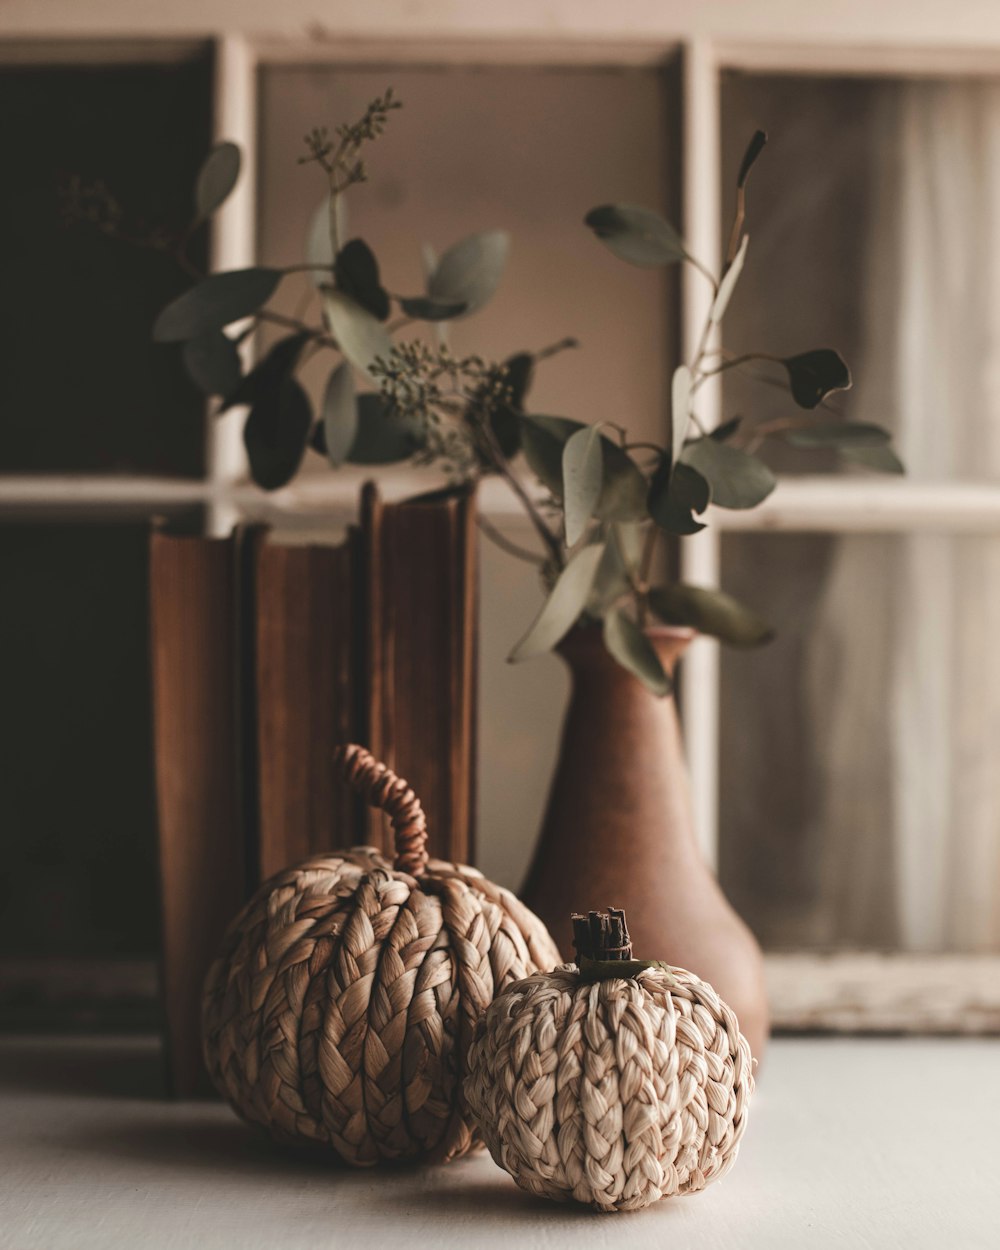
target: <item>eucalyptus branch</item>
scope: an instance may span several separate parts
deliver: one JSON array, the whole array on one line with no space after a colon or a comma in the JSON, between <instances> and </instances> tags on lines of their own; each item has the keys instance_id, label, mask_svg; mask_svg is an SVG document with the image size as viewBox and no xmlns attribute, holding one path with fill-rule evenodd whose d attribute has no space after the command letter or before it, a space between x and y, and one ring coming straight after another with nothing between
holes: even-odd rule
<instances>
[{"instance_id":1,"label":"eucalyptus branch","mask_svg":"<svg viewBox=\"0 0 1000 1250\"><path fill-rule=\"evenodd\" d=\"M521 503L533 525L547 549L557 568L561 569L565 564L561 542L551 530L515 473L511 469L487 420L479 420L476 427L489 463L502 476Z\"/></svg>"},{"instance_id":2,"label":"eucalyptus branch","mask_svg":"<svg viewBox=\"0 0 1000 1250\"><path fill-rule=\"evenodd\" d=\"M685 256L686 261L705 277L712 287L713 294L717 294L719 286L719 281L707 266L695 257L686 253Z\"/></svg>"},{"instance_id":3,"label":"eucalyptus branch","mask_svg":"<svg viewBox=\"0 0 1000 1250\"><path fill-rule=\"evenodd\" d=\"M514 557L533 564L539 567L543 567L545 563L544 559L511 541L484 516L480 514L477 520L479 527L486 536L498 547Z\"/></svg>"}]
</instances>

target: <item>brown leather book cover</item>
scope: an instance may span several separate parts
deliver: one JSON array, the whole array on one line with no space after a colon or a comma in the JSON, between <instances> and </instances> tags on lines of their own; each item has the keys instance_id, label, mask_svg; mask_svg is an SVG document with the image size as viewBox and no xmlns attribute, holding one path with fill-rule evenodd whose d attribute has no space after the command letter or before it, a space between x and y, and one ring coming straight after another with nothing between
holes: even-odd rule
<instances>
[{"instance_id":1,"label":"brown leather book cover","mask_svg":"<svg viewBox=\"0 0 1000 1250\"><path fill-rule=\"evenodd\" d=\"M172 1092L181 1098L208 1091L209 1083L201 1061L200 1002L203 978L227 925L244 901L246 882L245 840L240 810L240 736L237 707L237 541L171 535L153 531L150 552L150 597L154 739L161 890L162 976L166 1023L167 1063Z\"/></svg>"},{"instance_id":2,"label":"brown leather book cover","mask_svg":"<svg viewBox=\"0 0 1000 1250\"><path fill-rule=\"evenodd\" d=\"M370 602L370 626L374 636L373 661L369 670L370 748L406 779L421 798L427 814L431 854L445 859L471 862L474 846L476 569L475 496L469 493L446 493L380 506L371 488L363 518L374 594Z\"/></svg>"},{"instance_id":3,"label":"brown leather book cover","mask_svg":"<svg viewBox=\"0 0 1000 1250\"><path fill-rule=\"evenodd\" d=\"M363 733L359 538L354 530L340 546L296 545L274 534L258 543L255 562L255 659L259 813L259 875L263 879L306 856L359 842L359 813L354 797L334 780L331 760L334 747Z\"/></svg>"}]
</instances>

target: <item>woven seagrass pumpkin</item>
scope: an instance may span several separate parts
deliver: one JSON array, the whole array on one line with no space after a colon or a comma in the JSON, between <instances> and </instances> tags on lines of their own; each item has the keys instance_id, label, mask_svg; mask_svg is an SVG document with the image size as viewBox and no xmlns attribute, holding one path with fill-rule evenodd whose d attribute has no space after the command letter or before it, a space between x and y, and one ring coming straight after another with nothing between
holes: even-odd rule
<instances>
[{"instance_id":1,"label":"woven seagrass pumpkin","mask_svg":"<svg viewBox=\"0 0 1000 1250\"><path fill-rule=\"evenodd\" d=\"M390 814L396 855L392 864L371 846L316 857L277 875L263 885L232 923L207 977L203 1002L204 1056L214 1084L242 1117L265 1128L280 1142L328 1147L344 1162L361 1166L419 1156L444 1161L464 1153L475 1143L462 1092L466 1055L476 1022L498 991L532 972L556 965L559 954L544 925L509 893L469 867L428 859L426 817L409 786L361 747L340 748L335 761L342 776L374 806Z\"/></svg>"},{"instance_id":2,"label":"woven seagrass pumpkin","mask_svg":"<svg viewBox=\"0 0 1000 1250\"><path fill-rule=\"evenodd\" d=\"M710 986L682 968L633 960L622 910L572 917L579 963L531 975L501 993L480 1020L470 1054L466 1093L472 1114L495 1160L524 1190L560 1201L575 1200L605 1212L636 1209L673 1195L697 1192L732 1166L744 1130L753 1083L751 1053L734 1015Z\"/></svg>"}]
</instances>

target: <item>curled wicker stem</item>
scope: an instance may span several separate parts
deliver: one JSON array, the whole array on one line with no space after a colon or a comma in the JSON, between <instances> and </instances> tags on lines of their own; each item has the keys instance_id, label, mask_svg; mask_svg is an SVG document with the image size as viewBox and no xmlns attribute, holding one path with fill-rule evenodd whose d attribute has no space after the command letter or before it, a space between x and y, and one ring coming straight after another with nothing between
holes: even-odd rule
<instances>
[{"instance_id":1,"label":"curled wicker stem","mask_svg":"<svg viewBox=\"0 0 1000 1250\"><path fill-rule=\"evenodd\" d=\"M366 748L352 744L338 747L334 753L334 763L339 775L373 807L386 811L390 818L394 836L394 869L418 876L423 874L428 860L426 819L420 801L404 779L373 757Z\"/></svg>"}]
</instances>

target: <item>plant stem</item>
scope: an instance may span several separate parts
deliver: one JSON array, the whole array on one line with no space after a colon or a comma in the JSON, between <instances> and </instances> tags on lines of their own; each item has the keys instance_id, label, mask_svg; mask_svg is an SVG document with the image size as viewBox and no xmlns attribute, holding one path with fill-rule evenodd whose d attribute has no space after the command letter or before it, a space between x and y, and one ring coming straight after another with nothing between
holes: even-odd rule
<instances>
[{"instance_id":1,"label":"plant stem","mask_svg":"<svg viewBox=\"0 0 1000 1250\"><path fill-rule=\"evenodd\" d=\"M483 533L498 547L514 557L531 563L539 567L544 566L544 560L536 554L529 551L510 541L505 535L483 516L479 515L478 524Z\"/></svg>"},{"instance_id":2,"label":"plant stem","mask_svg":"<svg viewBox=\"0 0 1000 1250\"><path fill-rule=\"evenodd\" d=\"M487 419L480 418L475 424L484 451L489 462L504 479L519 500L553 560L557 569L562 569L565 563L561 543L557 536L552 532L525 489L510 467L495 437Z\"/></svg>"}]
</instances>

